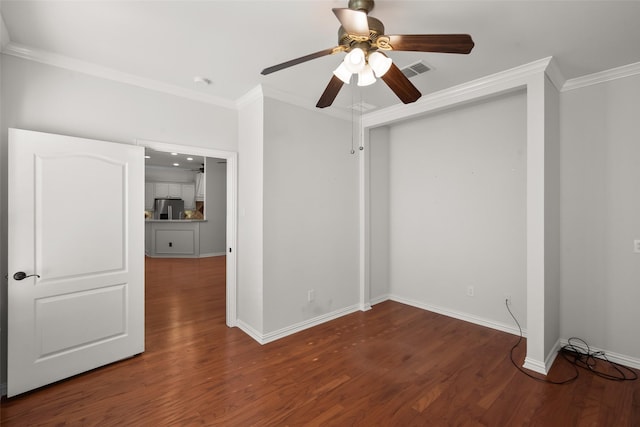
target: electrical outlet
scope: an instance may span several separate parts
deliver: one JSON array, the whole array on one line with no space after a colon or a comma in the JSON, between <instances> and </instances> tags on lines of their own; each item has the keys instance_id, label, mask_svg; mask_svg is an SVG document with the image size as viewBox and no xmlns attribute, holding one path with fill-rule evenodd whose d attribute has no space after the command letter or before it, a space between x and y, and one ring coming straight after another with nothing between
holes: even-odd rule
<instances>
[{"instance_id":1,"label":"electrical outlet","mask_svg":"<svg viewBox=\"0 0 640 427\"><path fill-rule=\"evenodd\" d=\"M467 289L467 294L468 296L472 296L473 298L474 294L474 287L472 286L468 286Z\"/></svg>"},{"instance_id":2,"label":"electrical outlet","mask_svg":"<svg viewBox=\"0 0 640 427\"><path fill-rule=\"evenodd\" d=\"M640 253L640 240L634 240L634 252L636 253Z\"/></svg>"},{"instance_id":3,"label":"electrical outlet","mask_svg":"<svg viewBox=\"0 0 640 427\"><path fill-rule=\"evenodd\" d=\"M308 290L308 302L313 302L315 297L315 292L312 288L311 290Z\"/></svg>"},{"instance_id":4,"label":"electrical outlet","mask_svg":"<svg viewBox=\"0 0 640 427\"><path fill-rule=\"evenodd\" d=\"M507 305L510 306L512 305L512 298L510 294L505 294L504 299L505 300Z\"/></svg>"}]
</instances>

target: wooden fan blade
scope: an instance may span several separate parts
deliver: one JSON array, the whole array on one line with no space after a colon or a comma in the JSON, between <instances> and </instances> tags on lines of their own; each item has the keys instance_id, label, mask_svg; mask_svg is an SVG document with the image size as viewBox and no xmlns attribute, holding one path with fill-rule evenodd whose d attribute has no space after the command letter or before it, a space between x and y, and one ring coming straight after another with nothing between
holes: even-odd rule
<instances>
[{"instance_id":1,"label":"wooden fan blade","mask_svg":"<svg viewBox=\"0 0 640 427\"><path fill-rule=\"evenodd\" d=\"M370 33L367 16L367 14L361 11L358 11L346 8L334 8L332 9L347 34L354 35L369 37Z\"/></svg>"},{"instance_id":2,"label":"wooden fan blade","mask_svg":"<svg viewBox=\"0 0 640 427\"><path fill-rule=\"evenodd\" d=\"M320 51L298 58L291 60L263 69L261 73L262 75L266 75L301 63L328 55L334 53L335 48L331 48Z\"/></svg>"},{"instance_id":3,"label":"wooden fan blade","mask_svg":"<svg viewBox=\"0 0 640 427\"><path fill-rule=\"evenodd\" d=\"M408 51L431 52L447 53L468 54L475 45L470 35L466 34L439 34L437 35L392 35L388 36L390 40L389 43L394 51Z\"/></svg>"},{"instance_id":4,"label":"wooden fan blade","mask_svg":"<svg viewBox=\"0 0 640 427\"><path fill-rule=\"evenodd\" d=\"M409 80L395 64L392 64L390 68L381 78L398 97L402 102L406 104L414 102L421 97L421 93Z\"/></svg>"},{"instance_id":5,"label":"wooden fan blade","mask_svg":"<svg viewBox=\"0 0 640 427\"><path fill-rule=\"evenodd\" d=\"M332 78L320 98L316 106L316 107L320 108L324 108L330 106L333 102L338 94L343 85L343 81L334 75L333 74Z\"/></svg>"}]
</instances>

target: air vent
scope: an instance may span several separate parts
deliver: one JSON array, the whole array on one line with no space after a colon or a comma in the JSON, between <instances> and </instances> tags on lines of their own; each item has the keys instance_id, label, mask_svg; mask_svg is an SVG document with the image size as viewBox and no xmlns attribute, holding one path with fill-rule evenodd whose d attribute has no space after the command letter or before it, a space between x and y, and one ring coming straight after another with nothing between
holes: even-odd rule
<instances>
[{"instance_id":1,"label":"air vent","mask_svg":"<svg viewBox=\"0 0 640 427\"><path fill-rule=\"evenodd\" d=\"M349 109L360 112L365 112L373 110L377 108L376 106L364 102L360 102L350 106Z\"/></svg>"},{"instance_id":2,"label":"air vent","mask_svg":"<svg viewBox=\"0 0 640 427\"><path fill-rule=\"evenodd\" d=\"M424 73L432 69L421 61L419 61L405 67L401 69L402 73L409 78L416 76L416 75Z\"/></svg>"}]
</instances>

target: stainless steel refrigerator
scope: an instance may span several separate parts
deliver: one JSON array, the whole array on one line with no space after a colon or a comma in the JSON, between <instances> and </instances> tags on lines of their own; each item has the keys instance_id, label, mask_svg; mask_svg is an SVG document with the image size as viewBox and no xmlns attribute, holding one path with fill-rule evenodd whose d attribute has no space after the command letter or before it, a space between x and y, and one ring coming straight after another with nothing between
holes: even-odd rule
<instances>
[{"instance_id":1,"label":"stainless steel refrigerator","mask_svg":"<svg viewBox=\"0 0 640 427\"><path fill-rule=\"evenodd\" d=\"M165 219L167 220L172 219L184 219L184 200L180 199L160 198L155 199L153 219Z\"/></svg>"}]
</instances>

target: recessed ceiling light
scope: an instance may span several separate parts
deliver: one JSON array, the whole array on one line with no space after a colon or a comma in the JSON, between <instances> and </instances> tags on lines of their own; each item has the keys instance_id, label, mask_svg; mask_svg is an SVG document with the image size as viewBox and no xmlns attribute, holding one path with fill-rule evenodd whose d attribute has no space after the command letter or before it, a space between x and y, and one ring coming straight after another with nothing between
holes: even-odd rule
<instances>
[{"instance_id":1,"label":"recessed ceiling light","mask_svg":"<svg viewBox=\"0 0 640 427\"><path fill-rule=\"evenodd\" d=\"M179 163L173 163L173 166L177 166L175 167L179 166Z\"/></svg>"},{"instance_id":2,"label":"recessed ceiling light","mask_svg":"<svg viewBox=\"0 0 640 427\"><path fill-rule=\"evenodd\" d=\"M152 158L148 155L145 155L144 157L145 159L149 159Z\"/></svg>"},{"instance_id":3,"label":"recessed ceiling light","mask_svg":"<svg viewBox=\"0 0 640 427\"><path fill-rule=\"evenodd\" d=\"M170 154L174 156L177 156L179 154L175 152L171 152Z\"/></svg>"},{"instance_id":4,"label":"recessed ceiling light","mask_svg":"<svg viewBox=\"0 0 640 427\"><path fill-rule=\"evenodd\" d=\"M193 161L193 158L191 157L187 157L188 162L189 161Z\"/></svg>"}]
</instances>

